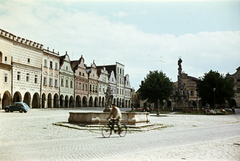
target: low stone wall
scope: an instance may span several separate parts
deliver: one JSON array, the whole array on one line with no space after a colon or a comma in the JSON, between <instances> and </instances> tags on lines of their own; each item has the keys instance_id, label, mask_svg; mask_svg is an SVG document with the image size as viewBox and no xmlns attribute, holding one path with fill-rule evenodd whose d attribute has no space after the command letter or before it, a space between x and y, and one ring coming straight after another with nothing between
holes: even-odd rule
<instances>
[{"instance_id":1,"label":"low stone wall","mask_svg":"<svg viewBox=\"0 0 240 161\"><path fill-rule=\"evenodd\" d=\"M105 112L69 112L69 115L68 122L72 123L89 124L97 124L104 125L108 123L108 120L105 119L109 116L109 113ZM129 113L127 112L123 112L122 115L122 119L121 123L124 123L130 125L136 125L140 123L148 123L150 122L149 117L149 113L147 112L133 112Z\"/></svg>"}]
</instances>

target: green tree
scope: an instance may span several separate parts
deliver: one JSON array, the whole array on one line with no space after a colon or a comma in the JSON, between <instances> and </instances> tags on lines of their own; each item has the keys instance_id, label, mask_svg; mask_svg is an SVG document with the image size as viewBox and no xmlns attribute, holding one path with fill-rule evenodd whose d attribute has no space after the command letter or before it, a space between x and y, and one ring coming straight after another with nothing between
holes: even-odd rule
<instances>
[{"instance_id":1,"label":"green tree","mask_svg":"<svg viewBox=\"0 0 240 161\"><path fill-rule=\"evenodd\" d=\"M221 105L225 103L226 101L230 102L230 101L235 94L234 85L234 80L231 78L224 76L224 75L217 72L211 70L202 77L200 78L197 84L197 91L199 96L202 100L203 105L207 104L206 103L210 104L211 107L214 107L215 104L219 104Z\"/></svg>"},{"instance_id":2,"label":"green tree","mask_svg":"<svg viewBox=\"0 0 240 161\"><path fill-rule=\"evenodd\" d=\"M149 75L148 73L147 75L142 82L139 89L140 99L143 100L147 99L148 102L158 104L159 101L161 107L161 104L162 106L164 100L168 100L172 93L173 84L170 80L162 71L157 71L157 70L155 71L150 71ZM159 104L158 107L158 111L157 115L159 115Z\"/></svg>"}]
</instances>

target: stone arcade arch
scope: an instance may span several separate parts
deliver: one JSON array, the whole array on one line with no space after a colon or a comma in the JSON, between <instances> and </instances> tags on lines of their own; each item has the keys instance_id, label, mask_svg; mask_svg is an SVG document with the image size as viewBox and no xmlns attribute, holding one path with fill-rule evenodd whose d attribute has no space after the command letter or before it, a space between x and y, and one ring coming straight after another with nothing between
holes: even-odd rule
<instances>
[{"instance_id":1,"label":"stone arcade arch","mask_svg":"<svg viewBox=\"0 0 240 161\"><path fill-rule=\"evenodd\" d=\"M82 102L82 106L84 107L87 107L87 99L84 95Z\"/></svg>"},{"instance_id":2,"label":"stone arcade arch","mask_svg":"<svg viewBox=\"0 0 240 161\"><path fill-rule=\"evenodd\" d=\"M64 96L62 94L60 97L60 107L63 107L64 103Z\"/></svg>"},{"instance_id":3,"label":"stone arcade arch","mask_svg":"<svg viewBox=\"0 0 240 161\"><path fill-rule=\"evenodd\" d=\"M40 104L39 99L40 101L39 95L40 94L36 93L33 95L32 104L32 108L40 108Z\"/></svg>"},{"instance_id":4,"label":"stone arcade arch","mask_svg":"<svg viewBox=\"0 0 240 161\"><path fill-rule=\"evenodd\" d=\"M31 96L29 92L26 92L24 96L24 98L23 102L25 103L30 107L31 107L30 103L31 99Z\"/></svg>"},{"instance_id":5,"label":"stone arcade arch","mask_svg":"<svg viewBox=\"0 0 240 161\"><path fill-rule=\"evenodd\" d=\"M114 105L118 104L116 102L116 98L114 98L112 104L116 104Z\"/></svg>"},{"instance_id":6,"label":"stone arcade arch","mask_svg":"<svg viewBox=\"0 0 240 161\"><path fill-rule=\"evenodd\" d=\"M46 108L46 96L44 92L42 95L42 108Z\"/></svg>"},{"instance_id":7,"label":"stone arcade arch","mask_svg":"<svg viewBox=\"0 0 240 161\"><path fill-rule=\"evenodd\" d=\"M92 95L89 100L89 107L93 107L93 100Z\"/></svg>"},{"instance_id":8,"label":"stone arcade arch","mask_svg":"<svg viewBox=\"0 0 240 161\"><path fill-rule=\"evenodd\" d=\"M14 93L13 99L13 103L16 102L21 102L22 101L22 97L20 93L20 91L19 93L18 91Z\"/></svg>"},{"instance_id":9,"label":"stone arcade arch","mask_svg":"<svg viewBox=\"0 0 240 161\"><path fill-rule=\"evenodd\" d=\"M106 98L102 97L102 107L105 107L105 99Z\"/></svg>"},{"instance_id":10,"label":"stone arcade arch","mask_svg":"<svg viewBox=\"0 0 240 161\"><path fill-rule=\"evenodd\" d=\"M96 96L94 102L94 107L98 107L98 98Z\"/></svg>"},{"instance_id":11,"label":"stone arcade arch","mask_svg":"<svg viewBox=\"0 0 240 161\"><path fill-rule=\"evenodd\" d=\"M54 106L53 104L54 108L58 108L59 106L59 101L58 94L55 94L54 97Z\"/></svg>"},{"instance_id":12,"label":"stone arcade arch","mask_svg":"<svg viewBox=\"0 0 240 161\"><path fill-rule=\"evenodd\" d=\"M69 100L67 94L65 97L65 107L68 108L69 106Z\"/></svg>"},{"instance_id":13,"label":"stone arcade arch","mask_svg":"<svg viewBox=\"0 0 240 161\"><path fill-rule=\"evenodd\" d=\"M116 105L118 108L120 103L119 102L119 98L117 98L117 101L115 105Z\"/></svg>"},{"instance_id":14,"label":"stone arcade arch","mask_svg":"<svg viewBox=\"0 0 240 161\"><path fill-rule=\"evenodd\" d=\"M47 104L47 108L52 108L52 96L50 92L48 95Z\"/></svg>"},{"instance_id":15,"label":"stone arcade arch","mask_svg":"<svg viewBox=\"0 0 240 161\"><path fill-rule=\"evenodd\" d=\"M81 97L78 95L77 94L76 101L76 107L81 107Z\"/></svg>"},{"instance_id":16,"label":"stone arcade arch","mask_svg":"<svg viewBox=\"0 0 240 161\"><path fill-rule=\"evenodd\" d=\"M6 106L11 105L11 96L9 91L5 91L3 95L2 102L2 108L4 108ZM0 99L1 99L1 98L0 97Z\"/></svg>"},{"instance_id":17,"label":"stone arcade arch","mask_svg":"<svg viewBox=\"0 0 240 161\"><path fill-rule=\"evenodd\" d=\"M73 96L70 96L69 108L70 107L74 107L74 100Z\"/></svg>"},{"instance_id":18,"label":"stone arcade arch","mask_svg":"<svg viewBox=\"0 0 240 161\"><path fill-rule=\"evenodd\" d=\"M102 108L102 100L100 96L98 100L99 100L99 104L98 102L100 108L101 106Z\"/></svg>"}]
</instances>

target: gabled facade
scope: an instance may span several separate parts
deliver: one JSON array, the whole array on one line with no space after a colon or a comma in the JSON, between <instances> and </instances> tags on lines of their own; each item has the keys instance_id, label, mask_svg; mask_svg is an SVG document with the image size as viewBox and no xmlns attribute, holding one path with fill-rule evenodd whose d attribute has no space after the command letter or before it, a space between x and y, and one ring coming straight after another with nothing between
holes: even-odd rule
<instances>
[{"instance_id":1,"label":"gabled facade","mask_svg":"<svg viewBox=\"0 0 240 161\"><path fill-rule=\"evenodd\" d=\"M109 74L110 72L109 80L109 84L113 93L113 103L117 105L119 107L130 107L131 103L131 92L129 79L129 75L124 76L124 65L118 62L117 61L115 65L111 65L99 66L97 67L105 67L108 72ZM124 82L127 81L126 83Z\"/></svg>"},{"instance_id":2,"label":"gabled facade","mask_svg":"<svg viewBox=\"0 0 240 161\"><path fill-rule=\"evenodd\" d=\"M240 67L239 67L235 70L237 70L234 74L230 75L231 74L227 74L227 76L234 79L235 87L234 87L236 91L236 94L231 103L231 106L240 107Z\"/></svg>"},{"instance_id":3,"label":"gabled facade","mask_svg":"<svg viewBox=\"0 0 240 161\"><path fill-rule=\"evenodd\" d=\"M88 81L88 75L86 71L86 67L84 63L85 60L84 59L82 55L81 58L79 60L73 61L71 63L72 68L74 72L75 88L75 107L87 107L88 105L88 86L89 88Z\"/></svg>"},{"instance_id":4,"label":"gabled facade","mask_svg":"<svg viewBox=\"0 0 240 161\"><path fill-rule=\"evenodd\" d=\"M6 106L11 104L12 98L12 92L11 88L12 82L12 67L11 63L13 46L13 41L9 35L11 34L5 31L1 30L0 31L0 88L0 109L4 108Z\"/></svg>"},{"instance_id":5,"label":"gabled facade","mask_svg":"<svg viewBox=\"0 0 240 161\"><path fill-rule=\"evenodd\" d=\"M105 107L105 96L106 90L109 85L108 76L108 72L105 67L101 68L97 68L98 78L98 93L99 103L99 107Z\"/></svg>"},{"instance_id":6,"label":"gabled facade","mask_svg":"<svg viewBox=\"0 0 240 161\"><path fill-rule=\"evenodd\" d=\"M75 107L105 107L105 95L106 89L110 86L113 97L113 103L120 107L130 107L131 101L129 100L131 96L131 90L129 80L129 75L124 75L124 65L117 62L113 65L96 66L94 61L89 68L84 63L83 56L78 60L71 62L68 54L61 56L53 51L49 51L49 49L44 49L42 44L16 36L4 30L0 29L0 109L15 102L24 102L29 105L30 108L42 108Z\"/></svg>"},{"instance_id":7,"label":"gabled facade","mask_svg":"<svg viewBox=\"0 0 240 161\"><path fill-rule=\"evenodd\" d=\"M59 79L60 85L60 107L74 107L74 73L71 67L70 59L68 54L66 53L65 55L60 57L60 77L59 75L60 81Z\"/></svg>"},{"instance_id":8,"label":"gabled facade","mask_svg":"<svg viewBox=\"0 0 240 161\"><path fill-rule=\"evenodd\" d=\"M113 95L113 103L117 105L117 80L116 80L114 71L112 70L109 76L109 84L111 91Z\"/></svg>"},{"instance_id":9,"label":"gabled facade","mask_svg":"<svg viewBox=\"0 0 240 161\"><path fill-rule=\"evenodd\" d=\"M54 52L55 51L50 51L45 49L43 50L42 67L42 85L41 89L42 89L41 93L42 99L42 108L58 108L59 106L59 97L60 99L59 92L59 65L60 61L59 54Z\"/></svg>"},{"instance_id":10,"label":"gabled facade","mask_svg":"<svg viewBox=\"0 0 240 161\"><path fill-rule=\"evenodd\" d=\"M89 107L97 107L99 106L98 97L98 81L97 68L95 63L94 60L90 67L87 68L88 77L89 85Z\"/></svg>"},{"instance_id":11,"label":"gabled facade","mask_svg":"<svg viewBox=\"0 0 240 161\"><path fill-rule=\"evenodd\" d=\"M40 108L41 84L42 62L43 53L42 48L43 50L43 45L20 37L16 37L13 39L12 60L12 87L13 85L12 92L13 96L12 97L12 102L25 102L31 108Z\"/></svg>"}]
</instances>

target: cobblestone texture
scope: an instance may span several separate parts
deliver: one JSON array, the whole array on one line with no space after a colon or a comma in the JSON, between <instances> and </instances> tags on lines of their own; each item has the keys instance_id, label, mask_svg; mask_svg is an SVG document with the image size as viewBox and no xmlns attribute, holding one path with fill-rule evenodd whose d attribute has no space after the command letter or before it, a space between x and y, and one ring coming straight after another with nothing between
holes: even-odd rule
<instances>
[{"instance_id":1,"label":"cobblestone texture","mask_svg":"<svg viewBox=\"0 0 240 161\"><path fill-rule=\"evenodd\" d=\"M151 123L158 124L163 124L166 128L141 132L136 132L128 133L126 137L121 138L116 134L107 139L102 137L100 131L94 130L79 130L53 125L53 123L60 122L67 122L70 111L82 110L86 111L99 110L103 109L96 109L86 108L84 109L34 109L25 114L16 112L10 113L6 113L0 110L0 160L7 161L15 160L24 161L40 161L44 160L49 161L57 160L55 161L90 160L94 161L101 160L124 160L122 161L133 160L143 161L153 160L223 160L240 161L240 129L240 115L220 115L214 116L206 115L178 115L170 114L165 117L157 117L154 115L149 116Z\"/></svg>"}]
</instances>

